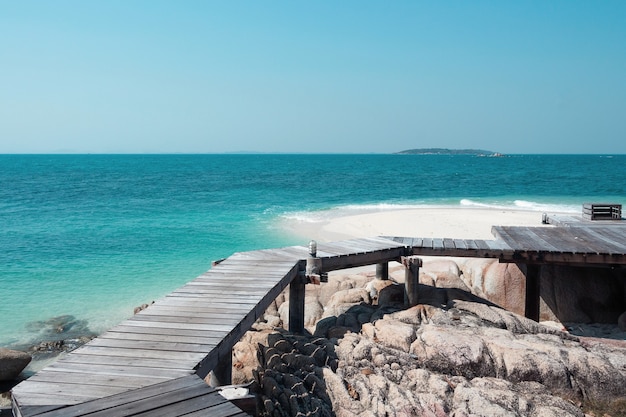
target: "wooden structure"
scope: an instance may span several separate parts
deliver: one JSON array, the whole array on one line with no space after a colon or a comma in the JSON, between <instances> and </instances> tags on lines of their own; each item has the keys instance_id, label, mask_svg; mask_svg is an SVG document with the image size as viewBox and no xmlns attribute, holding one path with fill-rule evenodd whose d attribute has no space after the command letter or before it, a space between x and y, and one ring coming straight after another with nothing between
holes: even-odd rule
<instances>
[{"instance_id":1,"label":"wooden structure","mask_svg":"<svg viewBox=\"0 0 626 417\"><path fill-rule=\"evenodd\" d=\"M202 381L211 371L213 380L230 383L231 348L263 313L274 299L289 285L292 296L290 330L297 332L303 330L304 288L306 281L306 259L311 257L307 247L286 248L237 253L215 265L209 271L54 363L12 389L13 412L16 417L60 415L91 415L95 407L102 407L94 416L114 416L127 415L107 405L120 402L120 407L136 407L145 403L158 404L152 394L156 388L161 394L158 410L145 411L145 415L180 415L171 410L186 410L187 402L206 402L214 394L197 385L186 393L180 392L179 382ZM330 270L386 262L397 258L405 252L405 246L382 238L351 240L323 245L314 258L319 265L324 259L324 271L315 270L321 274ZM210 416L235 416L241 411L228 401L211 410ZM91 411L82 413L83 405L89 405ZM189 394L188 401L180 399Z\"/></svg>"},{"instance_id":2,"label":"wooden structure","mask_svg":"<svg viewBox=\"0 0 626 417\"><path fill-rule=\"evenodd\" d=\"M228 402L218 402L216 395L202 380L212 371L214 381L230 383L231 348L288 285L290 293L290 331L302 333L304 326L304 289L307 282L319 282L328 271L367 265L379 265L379 278L386 279L387 268L382 266L391 261L403 261L407 267L407 303L415 303L420 260L413 257L420 255L491 258L527 265L527 316L537 319L539 302L539 275L542 264L558 264L625 267L626 263L626 227L543 227L493 227L494 240L440 239L389 237L371 238L321 244L314 249L302 246L237 253L213 266L211 270L16 386L12 392L13 410L15 417L56 416L183 415L239 416L240 410ZM212 407L210 414L208 408L188 411L202 404Z\"/></svg>"},{"instance_id":3,"label":"wooden structure","mask_svg":"<svg viewBox=\"0 0 626 417\"><path fill-rule=\"evenodd\" d=\"M583 206L583 218L590 220L621 220L622 216L622 204L596 203L584 203Z\"/></svg>"}]
</instances>

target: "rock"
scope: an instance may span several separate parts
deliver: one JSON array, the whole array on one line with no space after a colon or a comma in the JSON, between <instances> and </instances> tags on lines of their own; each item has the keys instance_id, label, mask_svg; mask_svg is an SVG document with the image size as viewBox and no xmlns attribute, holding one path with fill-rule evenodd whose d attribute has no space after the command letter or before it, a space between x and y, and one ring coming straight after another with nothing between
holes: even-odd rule
<instances>
[{"instance_id":1,"label":"rock","mask_svg":"<svg viewBox=\"0 0 626 417\"><path fill-rule=\"evenodd\" d=\"M414 326L390 318L388 319L379 320L373 325L373 329L368 332L373 335L373 339L386 346L408 352L412 342L417 338Z\"/></svg>"},{"instance_id":2,"label":"rock","mask_svg":"<svg viewBox=\"0 0 626 417\"><path fill-rule=\"evenodd\" d=\"M96 335L89 329L87 320L78 319L71 315L64 315L53 317L47 320L31 322L27 324L28 331L40 333L36 339L43 340L57 340L78 339L84 337L93 337Z\"/></svg>"},{"instance_id":3,"label":"rock","mask_svg":"<svg viewBox=\"0 0 626 417\"><path fill-rule=\"evenodd\" d=\"M442 258L437 258L435 259L429 259L424 261L421 270L424 271L438 273L442 272L451 274L459 277L462 272L458 265L454 260Z\"/></svg>"},{"instance_id":4,"label":"rock","mask_svg":"<svg viewBox=\"0 0 626 417\"><path fill-rule=\"evenodd\" d=\"M433 285L438 288L454 288L459 290L464 291L470 292L470 290L462 280L459 275L453 273L447 272L439 272L437 273L432 273Z\"/></svg>"},{"instance_id":5,"label":"rock","mask_svg":"<svg viewBox=\"0 0 626 417\"><path fill-rule=\"evenodd\" d=\"M153 305L155 301L153 301L149 304L145 303L140 306L134 308L134 314L137 314L142 311L149 307L152 303Z\"/></svg>"},{"instance_id":6,"label":"rock","mask_svg":"<svg viewBox=\"0 0 626 417\"><path fill-rule=\"evenodd\" d=\"M404 289L404 285L399 284L395 284L386 287L381 290L378 295L378 306L385 307L383 306L398 305L404 305L404 295L405 291Z\"/></svg>"},{"instance_id":7,"label":"rock","mask_svg":"<svg viewBox=\"0 0 626 417\"><path fill-rule=\"evenodd\" d=\"M452 402L453 413L450 415L461 416L477 415L486 416L562 416L583 417L584 413L576 406L568 401L548 394L540 384L521 384L517 385L495 378L477 378L470 381L463 381L455 387Z\"/></svg>"},{"instance_id":8,"label":"rock","mask_svg":"<svg viewBox=\"0 0 626 417\"><path fill-rule=\"evenodd\" d=\"M333 294L326 305L328 307L332 307L345 304L355 304L363 302L366 303L371 303L370 293L364 288L351 288L353 289L343 290L339 291Z\"/></svg>"},{"instance_id":9,"label":"rock","mask_svg":"<svg viewBox=\"0 0 626 417\"><path fill-rule=\"evenodd\" d=\"M404 308L404 285L390 281L349 279L348 284L335 283L321 320L317 322L313 336L294 336L285 332L268 337L268 344L258 350L260 368L253 372L265 414L275 416L410 416L414 415L445 416L495 415L500 416L567 416L584 417L583 409L590 415L618 414L598 410L621 410L626 396L626 342L616 340L609 344L602 339L577 338L564 331L562 324L543 325L501 308L497 304L513 305L518 301L521 270L514 265L501 265L494 260L458 261L463 274L455 272L454 262L441 262L422 268L418 306ZM549 293L542 309L550 313L552 307ZM321 294L321 290L307 292L307 297ZM496 281L500 273L506 282ZM478 296L490 296L491 303ZM436 286L422 285L428 280ZM602 338L606 329L598 328Z\"/></svg>"},{"instance_id":10,"label":"rock","mask_svg":"<svg viewBox=\"0 0 626 417\"><path fill-rule=\"evenodd\" d=\"M0 348L0 381L8 381L15 380L30 362L32 358L28 353L4 348Z\"/></svg>"},{"instance_id":11,"label":"rock","mask_svg":"<svg viewBox=\"0 0 626 417\"><path fill-rule=\"evenodd\" d=\"M626 332L626 311L620 315L618 319L618 326L621 331Z\"/></svg>"},{"instance_id":12,"label":"rock","mask_svg":"<svg viewBox=\"0 0 626 417\"><path fill-rule=\"evenodd\" d=\"M314 332L314 336L318 337L322 337L329 338L328 333L329 329L336 326L337 318L336 316L330 316L320 320L317 324Z\"/></svg>"},{"instance_id":13,"label":"rock","mask_svg":"<svg viewBox=\"0 0 626 417\"><path fill-rule=\"evenodd\" d=\"M366 284L365 288L368 292L370 297L374 304L376 304L380 293L383 289L391 285L394 285L394 282L390 280L386 280L374 279Z\"/></svg>"},{"instance_id":14,"label":"rock","mask_svg":"<svg viewBox=\"0 0 626 417\"><path fill-rule=\"evenodd\" d=\"M277 333L274 331L257 331L253 332L246 332L239 342L234 345L232 349L232 384L243 384L253 379L253 370L258 369L259 363L257 354L258 344L268 344L268 340L269 336Z\"/></svg>"}]
</instances>

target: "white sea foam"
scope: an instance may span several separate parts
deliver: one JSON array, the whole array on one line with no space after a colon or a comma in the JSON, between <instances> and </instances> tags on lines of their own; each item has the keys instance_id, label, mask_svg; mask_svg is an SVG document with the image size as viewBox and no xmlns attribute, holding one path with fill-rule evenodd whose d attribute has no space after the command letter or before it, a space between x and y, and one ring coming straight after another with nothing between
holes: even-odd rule
<instances>
[{"instance_id":1,"label":"white sea foam","mask_svg":"<svg viewBox=\"0 0 626 417\"><path fill-rule=\"evenodd\" d=\"M503 202L501 203L497 202L487 203L479 202L468 199L463 199L459 202L461 206L470 208L470 207L494 209L505 210L519 210L543 212L572 213L580 211L580 205L564 204L551 204L532 201L520 200L515 200L512 202Z\"/></svg>"},{"instance_id":2,"label":"white sea foam","mask_svg":"<svg viewBox=\"0 0 626 417\"><path fill-rule=\"evenodd\" d=\"M468 199L462 199L455 203L444 203L440 202L428 203L399 203L353 204L343 205L328 209L323 210L297 211L284 213L279 217L285 220L298 223L321 223L333 218L384 211L438 208L476 208L506 210L519 210L540 212L561 213L575 213L580 211L580 205L566 204L554 204L523 200L495 201L484 202Z\"/></svg>"}]
</instances>

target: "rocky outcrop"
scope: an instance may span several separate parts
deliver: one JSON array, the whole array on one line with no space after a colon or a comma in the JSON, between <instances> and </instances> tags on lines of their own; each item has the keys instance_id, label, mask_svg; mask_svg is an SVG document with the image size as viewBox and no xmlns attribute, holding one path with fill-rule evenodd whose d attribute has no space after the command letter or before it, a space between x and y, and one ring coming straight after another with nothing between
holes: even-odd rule
<instances>
[{"instance_id":1,"label":"rocky outcrop","mask_svg":"<svg viewBox=\"0 0 626 417\"><path fill-rule=\"evenodd\" d=\"M250 363L264 415L279 416L500 416L583 416L587 412L618 416L626 406L626 342L609 344L600 339L578 338L564 331L558 322L548 326L529 320L459 288L466 288L478 293L476 283L455 270L455 263L441 262L429 270L425 266L420 277L420 304L406 310L403 305L403 285L393 281L353 280L347 288L333 282L334 295L328 296L321 318L312 329L311 336L294 336L281 329L267 330L267 320L259 324L266 333L256 349L259 355ZM503 273L515 281L517 273L512 269ZM389 271L400 282L402 270ZM480 285L480 294L488 293L489 285ZM475 267L482 275L488 269Z\"/></svg>"},{"instance_id":2,"label":"rocky outcrop","mask_svg":"<svg viewBox=\"0 0 626 417\"><path fill-rule=\"evenodd\" d=\"M19 351L2 348L0 348L0 381L8 381L15 380L26 367L32 359L30 355L27 353Z\"/></svg>"},{"instance_id":3,"label":"rocky outcrop","mask_svg":"<svg viewBox=\"0 0 626 417\"><path fill-rule=\"evenodd\" d=\"M626 271L619 269L547 265L542 267L540 276L541 284L540 292L541 298L540 320L581 323L617 323L619 317L626 308ZM501 264L496 260L490 259L456 259L461 272L459 276L472 293L515 313L523 315L525 295L525 265ZM442 287L435 280L434 286ZM425 269L429 266L425 264Z\"/></svg>"}]
</instances>

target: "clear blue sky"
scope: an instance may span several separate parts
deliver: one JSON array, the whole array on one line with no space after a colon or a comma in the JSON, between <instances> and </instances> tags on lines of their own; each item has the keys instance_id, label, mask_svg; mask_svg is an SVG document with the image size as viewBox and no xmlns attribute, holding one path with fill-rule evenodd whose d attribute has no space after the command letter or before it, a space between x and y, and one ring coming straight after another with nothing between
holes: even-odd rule
<instances>
[{"instance_id":1,"label":"clear blue sky","mask_svg":"<svg viewBox=\"0 0 626 417\"><path fill-rule=\"evenodd\" d=\"M0 0L0 153L90 152L95 153L195 153L248 151L279 152L385 153L420 147L478 148L510 153L626 153L626 1L415 1L137 1L24 1Z\"/></svg>"}]
</instances>

